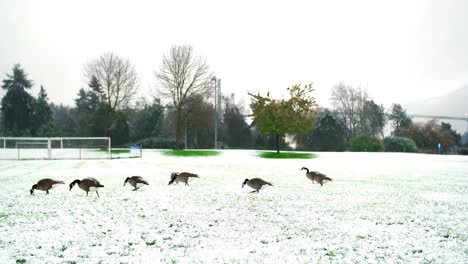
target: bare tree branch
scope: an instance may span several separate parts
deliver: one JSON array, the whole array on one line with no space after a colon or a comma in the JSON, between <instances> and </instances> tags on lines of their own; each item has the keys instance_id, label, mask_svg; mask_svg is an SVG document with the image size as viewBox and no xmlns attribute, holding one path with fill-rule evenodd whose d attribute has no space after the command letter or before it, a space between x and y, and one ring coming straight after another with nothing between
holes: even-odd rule
<instances>
[{"instance_id":1,"label":"bare tree branch","mask_svg":"<svg viewBox=\"0 0 468 264\"><path fill-rule=\"evenodd\" d=\"M177 111L176 145L179 147L182 110L192 97L196 95L201 95L205 96L210 94L210 82L212 75L209 70L209 66L204 58L194 52L192 46L188 45L174 46L167 53L163 55L162 64L159 70L154 73L161 85L160 94L172 101L173 106Z\"/></svg>"},{"instance_id":2,"label":"bare tree branch","mask_svg":"<svg viewBox=\"0 0 468 264\"><path fill-rule=\"evenodd\" d=\"M107 102L112 112L123 108L131 101L138 91L138 79L136 71L129 59L125 59L118 56L111 52L102 55L96 59L88 63L85 68L85 76L89 78L94 75L102 85L104 90Z\"/></svg>"}]
</instances>

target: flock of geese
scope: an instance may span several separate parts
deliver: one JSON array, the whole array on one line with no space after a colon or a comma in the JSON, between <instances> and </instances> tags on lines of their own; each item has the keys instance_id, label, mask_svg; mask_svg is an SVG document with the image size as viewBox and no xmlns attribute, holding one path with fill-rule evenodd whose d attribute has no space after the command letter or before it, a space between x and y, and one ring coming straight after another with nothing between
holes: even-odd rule
<instances>
[{"instance_id":1,"label":"flock of geese","mask_svg":"<svg viewBox=\"0 0 468 264\"><path fill-rule=\"evenodd\" d=\"M95 191L98 197L99 197L98 189L105 187L99 181L94 178L85 178L81 180L77 179L69 184L70 190L76 185L85 192L86 192L87 197L89 192ZM49 190L60 184L66 184L62 181L59 181L48 178L42 179L32 186L30 193L32 196L35 190L45 191L49 195ZM193 178L199 178L198 175L187 172L173 172L170 177L169 185L181 182L186 184L184 185L189 185L188 181ZM259 190L267 186L273 186L273 184L260 178L254 178L250 179L245 179L242 184L242 188L246 185L255 190L251 191L259 193ZM302 167L301 170L306 170L306 177L314 183L316 182L323 186L323 183L327 181L332 181L332 179L323 174L316 171L309 171L307 167ZM134 176L130 177L127 177L124 182L124 187L127 183L132 186L134 191L145 185L149 185L149 183L140 176Z\"/></svg>"}]
</instances>

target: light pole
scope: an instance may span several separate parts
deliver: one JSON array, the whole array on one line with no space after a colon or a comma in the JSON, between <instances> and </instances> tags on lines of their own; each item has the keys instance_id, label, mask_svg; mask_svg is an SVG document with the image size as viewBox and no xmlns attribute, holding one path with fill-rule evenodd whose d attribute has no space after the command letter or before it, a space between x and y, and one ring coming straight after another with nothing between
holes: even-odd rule
<instances>
[{"instance_id":1,"label":"light pole","mask_svg":"<svg viewBox=\"0 0 468 264\"><path fill-rule=\"evenodd\" d=\"M214 143L214 149L217 149L217 123L218 119L217 106L217 79L215 76L210 80L214 81L214 100L215 100L214 104L215 110L215 117L214 124L215 128Z\"/></svg>"},{"instance_id":2,"label":"light pole","mask_svg":"<svg viewBox=\"0 0 468 264\"><path fill-rule=\"evenodd\" d=\"M465 113L464 116L465 116L465 120L467 123L467 129L466 133L468 133L468 113Z\"/></svg>"},{"instance_id":3,"label":"light pole","mask_svg":"<svg viewBox=\"0 0 468 264\"><path fill-rule=\"evenodd\" d=\"M187 145L188 147L187 142L187 113L188 112L184 111L184 149L187 149Z\"/></svg>"}]
</instances>

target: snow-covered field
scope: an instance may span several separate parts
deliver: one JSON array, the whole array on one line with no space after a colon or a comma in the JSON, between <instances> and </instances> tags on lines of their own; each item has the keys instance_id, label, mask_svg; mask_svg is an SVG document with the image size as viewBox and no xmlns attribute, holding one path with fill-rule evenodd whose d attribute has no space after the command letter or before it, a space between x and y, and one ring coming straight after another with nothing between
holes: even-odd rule
<instances>
[{"instance_id":1,"label":"snow-covered field","mask_svg":"<svg viewBox=\"0 0 468 264\"><path fill-rule=\"evenodd\" d=\"M19 260L28 263L304 263L468 263L468 157L412 154L360 153L318 153L320 158L308 160L273 160L257 158L254 151L233 151L214 157L192 158L163 156L159 151L144 151L142 159L94 160L56 160L0 161L0 263L13 263ZM85 192L76 187L70 193L68 184L74 180L92 176L98 179L105 186L100 192L100 199L92 192L87 198ZM37 180L48 177L62 180L67 183L51 191L49 195L37 190L32 197L28 191ZM189 171L199 174L201 178L193 180L190 186L167 184L172 171ZM299 169L304 166L326 174L335 180L322 186L311 183ZM260 177L276 185L256 193L249 193L252 189L240 187L244 178ZM123 187L124 178L140 174L151 184L133 192L129 186Z\"/></svg>"}]
</instances>

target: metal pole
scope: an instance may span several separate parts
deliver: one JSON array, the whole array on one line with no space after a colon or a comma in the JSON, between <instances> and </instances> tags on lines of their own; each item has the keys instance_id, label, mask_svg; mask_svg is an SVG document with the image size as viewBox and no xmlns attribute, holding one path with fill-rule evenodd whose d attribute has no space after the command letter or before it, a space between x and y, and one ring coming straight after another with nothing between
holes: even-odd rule
<instances>
[{"instance_id":1,"label":"metal pole","mask_svg":"<svg viewBox=\"0 0 468 264\"><path fill-rule=\"evenodd\" d=\"M184 148L187 149L187 115L185 111L184 116L184 134L185 132L184 139Z\"/></svg>"},{"instance_id":2,"label":"metal pole","mask_svg":"<svg viewBox=\"0 0 468 264\"><path fill-rule=\"evenodd\" d=\"M215 82L214 89L215 89L214 94L215 104L214 102L215 110L215 128L214 145L214 149L217 149L217 128L218 122L217 122L218 117L217 106L217 81L216 77L212 77L214 78L214 84Z\"/></svg>"},{"instance_id":3,"label":"metal pole","mask_svg":"<svg viewBox=\"0 0 468 264\"><path fill-rule=\"evenodd\" d=\"M51 140L52 139L48 138L48 159L51 160Z\"/></svg>"},{"instance_id":4,"label":"metal pole","mask_svg":"<svg viewBox=\"0 0 468 264\"><path fill-rule=\"evenodd\" d=\"M109 136L108 141L108 152L109 154L108 155L109 159L112 159L111 144L111 139Z\"/></svg>"}]
</instances>

